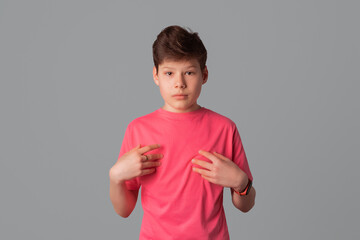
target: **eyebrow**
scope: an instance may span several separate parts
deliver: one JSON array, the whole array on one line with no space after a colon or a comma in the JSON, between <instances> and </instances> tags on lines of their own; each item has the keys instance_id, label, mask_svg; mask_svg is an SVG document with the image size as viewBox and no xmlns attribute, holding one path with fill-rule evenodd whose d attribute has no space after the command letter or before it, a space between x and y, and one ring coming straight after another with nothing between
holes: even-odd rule
<instances>
[{"instance_id":1,"label":"eyebrow","mask_svg":"<svg viewBox=\"0 0 360 240\"><path fill-rule=\"evenodd\" d=\"M186 67L184 68L186 69L193 68L197 68L196 67L195 65L191 65ZM164 69L176 69L172 67L163 66L165 67L161 67Z\"/></svg>"}]
</instances>

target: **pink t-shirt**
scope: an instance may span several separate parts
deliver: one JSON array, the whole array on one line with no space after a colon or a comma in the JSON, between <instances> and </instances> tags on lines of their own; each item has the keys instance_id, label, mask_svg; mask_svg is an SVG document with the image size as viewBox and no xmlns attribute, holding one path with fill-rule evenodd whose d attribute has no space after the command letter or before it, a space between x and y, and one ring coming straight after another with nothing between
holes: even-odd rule
<instances>
[{"instance_id":1,"label":"pink t-shirt","mask_svg":"<svg viewBox=\"0 0 360 240\"><path fill-rule=\"evenodd\" d=\"M144 212L139 239L163 239L167 240L174 239L194 239L198 240L205 239L222 240L229 239L229 235L223 207L223 187L209 182L202 178L200 174L192 171L194 164L190 161L194 158L211 161L197 152L201 149L210 152L215 151L232 160L253 180L238 130L235 123L230 119L204 107L197 110L185 113L174 113L160 108L153 112L135 119L128 124L122 144L119 157L139 144L142 146L160 143L161 147L145 154L161 153L165 156L160 160L162 163L153 174L138 177L126 182L127 189L133 190L141 188L141 201Z\"/></svg>"}]
</instances>

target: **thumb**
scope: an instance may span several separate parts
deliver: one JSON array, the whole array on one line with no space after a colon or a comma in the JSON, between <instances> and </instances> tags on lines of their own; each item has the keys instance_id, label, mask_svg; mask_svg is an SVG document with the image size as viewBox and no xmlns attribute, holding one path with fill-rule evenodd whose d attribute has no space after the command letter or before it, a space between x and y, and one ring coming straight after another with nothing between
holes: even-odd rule
<instances>
[{"instance_id":1,"label":"thumb","mask_svg":"<svg viewBox=\"0 0 360 240\"><path fill-rule=\"evenodd\" d=\"M141 144L139 144L137 145L132 149L134 150L140 148Z\"/></svg>"}]
</instances>

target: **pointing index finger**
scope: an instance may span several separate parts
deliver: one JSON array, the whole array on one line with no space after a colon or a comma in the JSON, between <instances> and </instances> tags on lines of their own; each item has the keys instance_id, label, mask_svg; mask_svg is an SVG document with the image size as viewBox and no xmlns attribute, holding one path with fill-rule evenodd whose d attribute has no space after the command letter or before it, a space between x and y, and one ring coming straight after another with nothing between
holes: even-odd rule
<instances>
[{"instance_id":1,"label":"pointing index finger","mask_svg":"<svg viewBox=\"0 0 360 240\"><path fill-rule=\"evenodd\" d=\"M143 147L139 149L139 153L142 154L143 154L149 151L156 149L160 147L160 144L150 144L152 145L148 145Z\"/></svg>"}]
</instances>

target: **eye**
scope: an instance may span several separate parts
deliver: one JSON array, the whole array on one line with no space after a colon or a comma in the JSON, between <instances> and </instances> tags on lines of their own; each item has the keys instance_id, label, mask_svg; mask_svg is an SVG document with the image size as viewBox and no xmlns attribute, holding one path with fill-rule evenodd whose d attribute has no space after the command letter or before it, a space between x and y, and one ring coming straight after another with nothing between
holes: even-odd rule
<instances>
[{"instance_id":1,"label":"eye","mask_svg":"<svg viewBox=\"0 0 360 240\"><path fill-rule=\"evenodd\" d=\"M165 75L170 76L172 75L172 72L165 72Z\"/></svg>"},{"instance_id":2,"label":"eye","mask_svg":"<svg viewBox=\"0 0 360 240\"><path fill-rule=\"evenodd\" d=\"M194 73L189 71L185 73L187 74L185 75L193 75Z\"/></svg>"}]
</instances>

